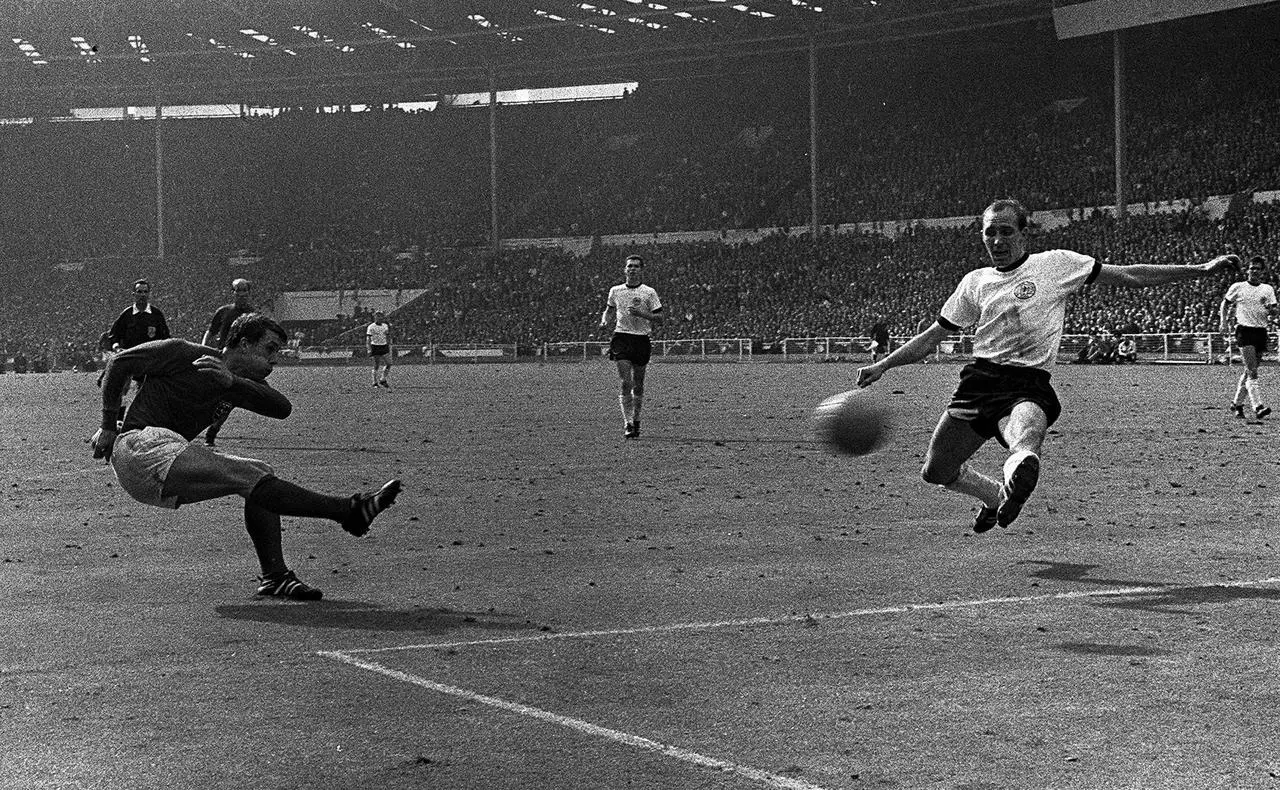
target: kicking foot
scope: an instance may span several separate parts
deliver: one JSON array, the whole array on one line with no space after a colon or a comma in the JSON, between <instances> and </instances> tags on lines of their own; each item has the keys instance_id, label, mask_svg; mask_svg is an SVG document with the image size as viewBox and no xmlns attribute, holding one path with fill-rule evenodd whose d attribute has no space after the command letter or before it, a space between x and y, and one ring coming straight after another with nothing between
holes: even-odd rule
<instances>
[{"instance_id":1,"label":"kicking foot","mask_svg":"<svg viewBox=\"0 0 1280 790\"><path fill-rule=\"evenodd\" d=\"M1231 412L1238 418L1245 418L1244 408L1243 404L1233 403L1230 407Z\"/></svg>"},{"instance_id":2,"label":"kicking foot","mask_svg":"<svg viewBox=\"0 0 1280 790\"><path fill-rule=\"evenodd\" d=\"M973 532L980 534L986 532L997 526L997 508L982 503L973 523Z\"/></svg>"},{"instance_id":3,"label":"kicking foot","mask_svg":"<svg viewBox=\"0 0 1280 790\"><path fill-rule=\"evenodd\" d=\"M351 509L342 523L343 529L356 536L363 536L368 532L371 524L376 516L394 503L402 488L401 480L390 480L376 491L358 494L351 496Z\"/></svg>"},{"instance_id":4,"label":"kicking foot","mask_svg":"<svg viewBox=\"0 0 1280 790\"><path fill-rule=\"evenodd\" d=\"M1258 419L1262 419L1271 414L1272 410L1269 406L1260 405L1255 408L1255 414Z\"/></svg>"},{"instance_id":5,"label":"kicking foot","mask_svg":"<svg viewBox=\"0 0 1280 790\"><path fill-rule=\"evenodd\" d=\"M628 422L625 426L623 434L624 438L637 438L639 435L638 426L634 423Z\"/></svg>"},{"instance_id":6,"label":"kicking foot","mask_svg":"<svg viewBox=\"0 0 1280 790\"><path fill-rule=\"evenodd\" d=\"M1028 455L1016 467L1000 489L1000 503L997 510L997 522L999 526L1006 527L1016 519L1036 486L1040 470L1040 461L1035 455Z\"/></svg>"},{"instance_id":7,"label":"kicking foot","mask_svg":"<svg viewBox=\"0 0 1280 790\"><path fill-rule=\"evenodd\" d=\"M308 585L297 578L292 570L276 576L260 578L256 595L264 597L278 597L296 600L320 600L323 595L322 591Z\"/></svg>"}]
</instances>

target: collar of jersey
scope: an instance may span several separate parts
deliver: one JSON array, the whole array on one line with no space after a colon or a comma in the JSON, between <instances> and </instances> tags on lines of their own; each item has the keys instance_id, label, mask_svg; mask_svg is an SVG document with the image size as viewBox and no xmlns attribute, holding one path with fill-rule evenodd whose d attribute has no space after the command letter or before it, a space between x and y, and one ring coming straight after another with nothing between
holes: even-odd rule
<instances>
[{"instance_id":1,"label":"collar of jersey","mask_svg":"<svg viewBox=\"0 0 1280 790\"><path fill-rule=\"evenodd\" d=\"M1030 252L1024 252L1023 256L1015 262L1006 268L994 267L998 272L1007 273L1014 271L1018 268L1029 258Z\"/></svg>"}]
</instances>

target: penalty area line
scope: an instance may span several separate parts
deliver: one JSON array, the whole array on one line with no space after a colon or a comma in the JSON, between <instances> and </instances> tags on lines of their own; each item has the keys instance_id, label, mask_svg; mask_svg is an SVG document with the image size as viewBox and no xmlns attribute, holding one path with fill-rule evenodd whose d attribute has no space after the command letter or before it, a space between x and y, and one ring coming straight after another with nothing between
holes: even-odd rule
<instances>
[{"instance_id":1,"label":"penalty area line","mask_svg":"<svg viewBox=\"0 0 1280 790\"><path fill-rule=\"evenodd\" d=\"M437 682L347 654L341 651L320 651L319 655L402 682L440 693L457 697L606 740L654 753L693 765L739 776L779 790L826 790L818 785L702 754L677 746L594 724L527 705L490 696L466 689Z\"/></svg>"},{"instance_id":2,"label":"penalty area line","mask_svg":"<svg viewBox=\"0 0 1280 790\"><path fill-rule=\"evenodd\" d=\"M1269 577L1264 579L1176 585L1150 585L1070 591L1040 595L999 597L980 599L905 604L827 613L809 613L777 617L760 617L714 621L676 623L622 628L550 633L522 636L415 644L373 648L352 648L342 651L341 655L367 654L477 646L538 642L566 639L579 639L667 633L682 631L705 631L728 628L783 625L791 623L847 619L860 617L1007 605L1016 605L1098 598L1119 597L1194 587L1243 588L1280 583L1280 577Z\"/></svg>"}]
</instances>

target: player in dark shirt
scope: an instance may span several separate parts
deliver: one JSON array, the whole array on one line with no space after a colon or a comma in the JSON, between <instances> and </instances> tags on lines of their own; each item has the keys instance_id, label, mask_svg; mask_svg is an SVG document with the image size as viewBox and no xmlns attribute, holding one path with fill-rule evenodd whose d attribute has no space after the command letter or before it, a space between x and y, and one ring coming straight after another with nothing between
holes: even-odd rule
<instances>
[{"instance_id":1,"label":"player in dark shirt","mask_svg":"<svg viewBox=\"0 0 1280 790\"><path fill-rule=\"evenodd\" d=\"M113 350L117 351L130 348L141 343L171 337L164 314L156 307L148 302L151 290L148 280L140 279L134 283L134 304L124 310L117 318L109 331Z\"/></svg>"},{"instance_id":2,"label":"player in dark shirt","mask_svg":"<svg viewBox=\"0 0 1280 790\"><path fill-rule=\"evenodd\" d=\"M401 489L400 480L391 480L377 490L346 497L321 494L279 479L270 465L258 460L223 454L193 441L225 408L238 407L280 420L288 416L292 408L288 399L265 382L287 337L279 324L262 314L249 313L234 321L225 349L219 352L179 338L145 343L122 352L109 362L103 385L103 423L92 439L95 457L107 457L122 488L139 502L170 508L235 494L245 498L245 523L263 572L256 594L304 600L320 600L323 592L300 581L285 563L281 542L281 515L331 519L355 536L365 535L375 517L394 502ZM117 416L124 387L134 375L145 378L117 433Z\"/></svg>"},{"instance_id":3,"label":"player in dark shirt","mask_svg":"<svg viewBox=\"0 0 1280 790\"><path fill-rule=\"evenodd\" d=\"M147 279L139 279L133 284L134 304L124 310L113 323L108 333L107 345L112 352L118 352L145 342L170 338L170 332L163 314L159 309L149 303L151 288ZM124 409L119 412L118 419L123 419Z\"/></svg>"},{"instance_id":4,"label":"player in dark shirt","mask_svg":"<svg viewBox=\"0 0 1280 790\"><path fill-rule=\"evenodd\" d=\"M213 315L201 342L204 346L220 349L224 348L227 342L232 324L238 316L255 311L251 301L252 283L244 278L235 278L231 284L234 295L234 301L219 307ZM208 428L205 433L205 443L210 446L215 446L217 435L230 413L229 409L217 418Z\"/></svg>"}]
</instances>

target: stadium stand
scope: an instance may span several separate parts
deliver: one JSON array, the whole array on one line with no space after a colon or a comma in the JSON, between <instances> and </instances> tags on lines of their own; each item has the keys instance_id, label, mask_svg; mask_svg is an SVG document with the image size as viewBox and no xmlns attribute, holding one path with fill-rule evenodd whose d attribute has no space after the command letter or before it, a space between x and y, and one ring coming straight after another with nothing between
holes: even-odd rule
<instances>
[{"instance_id":1,"label":"stadium stand","mask_svg":"<svg viewBox=\"0 0 1280 790\"><path fill-rule=\"evenodd\" d=\"M454 107L434 112L285 112L276 117L171 122L164 129L168 258L163 264L145 257L155 247L154 125L137 121L3 125L6 229L0 248L6 277L0 351L56 361L91 356L96 337L128 300L123 285L148 275L176 333L194 339L233 275L250 276L260 300L285 291L415 288L427 293L392 317L404 343L486 341L521 344L589 338L625 250L592 243L586 257L544 248L488 253L488 111ZM673 308L667 336L778 338L860 333L878 321L900 336L934 314L961 271L984 263L972 230L915 227L897 238L871 233L823 234L817 241L785 235L808 220L807 105L792 75L755 76L749 92L732 77L647 86L620 101L504 107L499 128L503 237L520 238L773 228L779 231L749 244L698 242L650 246L650 276ZM1277 207L1239 199L1225 216L1203 210L1208 197L1280 188L1280 92L1278 54L1246 43L1236 52L1188 51L1182 59L1154 64L1135 56L1130 127L1131 199L1171 211L1130 217L1124 228L1091 209L1112 199L1109 88L1103 54L1052 72L1035 71L996 109L961 74L982 72L982 62L944 74L920 64L915 95L892 94L836 67L823 78L819 184L825 221L847 222L972 215L995 195L1016 194L1034 209L1069 208L1071 223L1044 231L1037 245L1071 247L1116 263L1195 261L1224 248L1280 260ZM1222 283L1206 282L1147 292L1091 290L1073 302L1066 331L1190 332L1212 330ZM365 322L357 313L306 327L312 343L336 339Z\"/></svg>"}]
</instances>

